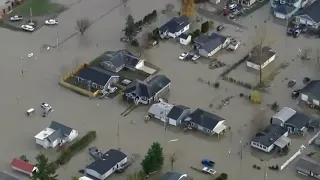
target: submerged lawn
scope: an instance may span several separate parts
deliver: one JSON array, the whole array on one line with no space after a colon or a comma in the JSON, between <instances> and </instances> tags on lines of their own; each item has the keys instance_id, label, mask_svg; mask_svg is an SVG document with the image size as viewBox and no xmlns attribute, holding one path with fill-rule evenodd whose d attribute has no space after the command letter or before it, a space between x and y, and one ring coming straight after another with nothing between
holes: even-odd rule
<instances>
[{"instance_id":1,"label":"submerged lawn","mask_svg":"<svg viewBox=\"0 0 320 180\"><path fill-rule=\"evenodd\" d=\"M12 14L15 14L23 16L30 16L30 10L31 8L32 16L40 16L55 13L62 7L61 5L54 3L53 3L49 0L29 0L14 8L14 13Z\"/></svg>"}]
</instances>

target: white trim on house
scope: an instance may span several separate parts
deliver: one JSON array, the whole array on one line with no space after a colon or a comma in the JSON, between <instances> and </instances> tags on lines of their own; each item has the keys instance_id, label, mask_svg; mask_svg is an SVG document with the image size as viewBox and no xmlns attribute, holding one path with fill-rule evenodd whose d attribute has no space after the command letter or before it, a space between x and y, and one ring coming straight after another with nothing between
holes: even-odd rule
<instances>
[{"instance_id":1,"label":"white trim on house","mask_svg":"<svg viewBox=\"0 0 320 180\"><path fill-rule=\"evenodd\" d=\"M191 37L192 36L188 35L187 39L181 38L182 37L179 38L180 44L187 45L191 43Z\"/></svg>"}]
</instances>

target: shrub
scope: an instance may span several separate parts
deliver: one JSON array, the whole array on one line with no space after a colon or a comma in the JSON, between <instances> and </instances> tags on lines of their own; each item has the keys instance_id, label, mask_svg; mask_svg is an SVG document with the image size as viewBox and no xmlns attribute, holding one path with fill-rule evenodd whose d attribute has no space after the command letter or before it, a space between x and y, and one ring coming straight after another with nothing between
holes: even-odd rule
<instances>
[{"instance_id":1,"label":"shrub","mask_svg":"<svg viewBox=\"0 0 320 180\"><path fill-rule=\"evenodd\" d=\"M215 82L214 85L215 88L219 88L220 84L219 82Z\"/></svg>"},{"instance_id":2,"label":"shrub","mask_svg":"<svg viewBox=\"0 0 320 180\"><path fill-rule=\"evenodd\" d=\"M253 167L254 168L256 169L257 167L258 166L254 164Z\"/></svg>"},{"instance_id":3,"label":"shrub","mask_svg":"<svg viewBox=\"0 0 320 180\"><path fill-rule=\"evenodd\" d=\"M220 175L222 179L226 179L224 180L228 179L228 175L225 173L221 173L221 175Z\"/></svg>"},{"instance_id":4,"label":"shrub","mask_svg":"<svg viewBox=\"0 0 320 180\"><path fill-rule=\"evenodd\" d=\"M72 157L74 155L88 146L91 142L95 140L96 136L96 132L94 131L90 131L84 136L80 139L75 142L70 146L69 146L67 150L62 153L61 154L58 158L55 163L59 165L62 165L67 163Z\"/></svg>"},{"instance_id":5,"label":"shrub","mask_svg":"<svg viewBox=\"0 0 320 180\"><path fill-rule=\"evenodd\" d=\"M131 45L135 47L138 47L140 45L138 41L135 39L134 38L131 42Z\"/></svg>"}]
</instances>

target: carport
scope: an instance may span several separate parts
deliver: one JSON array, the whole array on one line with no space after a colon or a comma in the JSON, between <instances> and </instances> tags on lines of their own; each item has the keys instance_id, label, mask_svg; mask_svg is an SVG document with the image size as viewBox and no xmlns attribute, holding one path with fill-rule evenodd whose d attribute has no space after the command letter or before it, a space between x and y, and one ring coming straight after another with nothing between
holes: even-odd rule
<instances>
[{"instance_id":1,"label":"carport","mask_svg":"<svg viewBox=\"0 0 320 180\"><path fill-rule=\"evenodd\" d=\"M274 145L278 146L281 150L282 149L290 145L291 143L291 139L285 136L280 137L278 140L277 139L274 143Z\"/></svg>"},{"instance_id":2,"label":"carport","mask_svg":"<svg viewBox=\"0 0 320 180\"><path fill-rule=\"evenodd\" d=\"M218 125L214 128L213 132L214 130L214 134L215 132L218 136L219 137L222 133L226 131L227 127L226 125L222 124Z\"/></svg>"}]
</instances>

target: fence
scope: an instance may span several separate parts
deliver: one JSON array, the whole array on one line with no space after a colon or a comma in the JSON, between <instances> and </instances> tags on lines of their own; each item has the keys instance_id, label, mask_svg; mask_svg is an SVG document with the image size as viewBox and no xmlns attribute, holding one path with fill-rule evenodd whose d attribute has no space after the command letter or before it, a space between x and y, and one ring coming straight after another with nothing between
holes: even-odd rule
<instances>
[{"instance_id":1,"label":"fence","mask_svg":"<svg viewBox=\"0 0 320 180\"><path fill-rule=\"evenodd\" d=\"M284 163L280 166L280 170L282 170L292 161L298 156L301 154L301 150L303 149L300 149L292 156Z\"/></svg>"}]
</instances>

